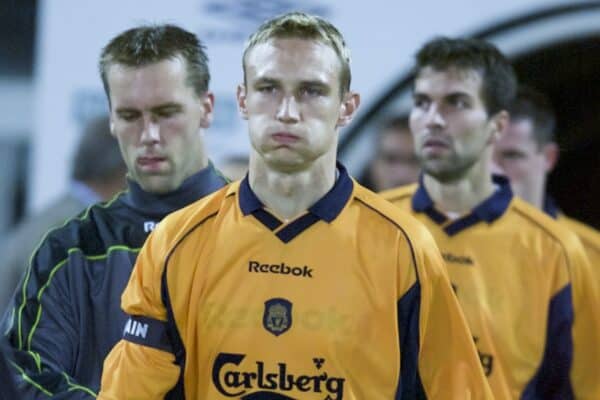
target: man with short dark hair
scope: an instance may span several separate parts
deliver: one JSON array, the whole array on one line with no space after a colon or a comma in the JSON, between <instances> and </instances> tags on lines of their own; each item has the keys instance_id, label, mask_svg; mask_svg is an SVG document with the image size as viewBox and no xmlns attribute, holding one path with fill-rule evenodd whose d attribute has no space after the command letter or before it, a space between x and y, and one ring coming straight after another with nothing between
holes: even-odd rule
<instances>
[{"instance_id":1,"label":"man with short dark hair","mask_svg":"<svg viewBox=\"0 0 600 400\"><path fill-rule=\"evenodd\" d=\"M599 356L597 343L600 343L600 326L594 325L593 321L598 321L598 309L593 306L600 282L600 233L593 228L566 216L561 212L546 191L547 176L553 169L558 161L559 147L555 140L556 117L552 105L545 95L531 87L521 86L516 98L509 107L511 121L505 133L494 145L494 161L510 179L510 183L514 193L549 215L562 225L576 234L584 247L591 266L590 270L581 280L585 283L583 287L586 291L575 299L580 304L579 319L585 321L584 327L577 332L583 337L576 339L585 347L584 351L574 354L582 359L583 369L589 371L595 370ZM578 398L592 399L600 397L598 380L595 376L574 372L573 379L580 389Z\"/></svg>"},{"instance_id":2,"label":"man with short dark hair","mask_svg":"<svg viewBox=\"0 0 600 400\"><path fill-rule=\"evenodd\" d=\"M467 319L485 371L496 399L569 399L584 392L574 374L593 376L595 370L583 371L579 362L588 345L598 347L596 343L572 343L578 338L577 329L596 326L587 324L573 299L584 292L578 278L589 266L578 239L540 212L513 195L506 178L491 175L492 145L504 132L509 122L508 109L516 92L516 79L510 63L496 47L482 40L437 38L426 43L417 53L410 126L415 139L415 149L423 170L419 184L384 192L384 197L401 208L411 212L429 228L442 252L457 296ZM598 304L593 298L593 307Z\"/></svg>"},{"instance_id":3,"label":"man with short dark hair","mask_svg":"<svg viewBox=\"0 0 600 400\"><path fill-rule=\"evenodd\" d=\"M367 171L367 186L376 191L381 191L404 185L413 183L418 180L420 169L419 163L414 152L414 146L413 139L408 122L408 115L393 116L384 122L379 129L376 135L376 148L374 157Z\"/></svg>"},{"instance_id":4,"label":"man with short dark hair","mask_svg":"<svg viewBox=\"0 0 600 400\"><path fill-rule=\"evenodd\" d=\"M289 13L264 22L248 41L243 59L244 83L238 86L237 100L241 116L247 120L251 146L248 176L164 220L144 246L123 297L123 309L131 315L122 339L106 359L99 399L162 399L169 392L179 399L410 399L490 399L491 395L466 326L433 239L422 225L356 183L336 160L339 127L349 124L359 104L359 95L350 89L349 54L339 30L321 18L301 13Z\"/></svg>"},{"instance_id":5,"label":"man with short dark hair","mask_svg":"<svg viewBox=\"0 0 600 400\"><path fill-rule=\"evenodd\" d=\"M139 26L113 38L101 52L100 70L110 107L110 125L112 133L117 139L128 171L128 190L108 203L94 205L83 214L52 231L33 254L31 265L13 302L12 312L6 317L5 326L9 326L8 339L15 352L21 398L94 398L99 387L103 360L113 346L121 338L126 318L120 307L121 294L128 280L138 253L147 236L166 215L193 202L225 185L226 181L211 165L205 151L203 132L211 125L214 97L208 89L209 73L204 47L195 35L173 25Z\"/></svg>"}]
</instances>

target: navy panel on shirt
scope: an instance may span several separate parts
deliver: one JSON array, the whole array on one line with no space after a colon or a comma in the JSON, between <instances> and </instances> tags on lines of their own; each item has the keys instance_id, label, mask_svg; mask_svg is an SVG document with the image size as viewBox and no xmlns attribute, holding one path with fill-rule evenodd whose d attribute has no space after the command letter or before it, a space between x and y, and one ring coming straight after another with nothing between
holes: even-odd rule
<instances>
[{"instance_id":1,"label":"navy panel on shirt","mask_svg":"<svg viewBox=\"0 0 600 400\"><path fill-rule=\"evenodd\" d=\"M398 302L398 321L400 337L401 361L401 374L395 398L396 400L405 399L426 399L426 395L418 372L419 340L419 320L421 296L419 283L417 280L413 285L402 297Z\"/></svg>"},{"instance_id":2,"label":"navy panel on shirt","mask_svg":"<svg viewBox=\"0 0 600 400\"><path fill-rule=\"evenodd\" d=\"M573 355L573 347L571 329L574 317L573 312L571 285L567 285L552 298L549 309L547 328L547 339L543 359L537 373L524 390L521 400L569 400L574 398L573 390L569 377Z\"/></svg>"}]
</instances>

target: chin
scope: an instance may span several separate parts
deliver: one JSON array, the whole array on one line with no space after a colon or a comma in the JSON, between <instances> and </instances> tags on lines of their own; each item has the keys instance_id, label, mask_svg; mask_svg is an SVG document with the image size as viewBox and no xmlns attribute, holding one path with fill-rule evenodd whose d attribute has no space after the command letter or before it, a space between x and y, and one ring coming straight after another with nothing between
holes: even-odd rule
<instances>
[{"instance_id":1,"label":"chin","mask_svg":"<svg viewBox=\"0 0 600 400\"><path fill-rule=\"evenodd\" d=\"M138 182L142 188L146 191L151 193L162 194L170 192L175 189L173 179L170 177L160 176L162 177L148 177L138 180Z\"/></svg>"}]
</instances>

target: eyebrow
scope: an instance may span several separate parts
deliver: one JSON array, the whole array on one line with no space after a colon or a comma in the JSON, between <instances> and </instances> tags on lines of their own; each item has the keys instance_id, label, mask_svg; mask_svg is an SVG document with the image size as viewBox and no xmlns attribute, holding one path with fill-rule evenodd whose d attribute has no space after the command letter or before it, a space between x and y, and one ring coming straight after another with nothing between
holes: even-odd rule
<instances>
[{"instance_id":1,"label":"eyebrow","mask_svg":"<svg viewBox=\"0 0 600 400\"><path fill-rule=\"evenodd\" d=\"M183 108L183 105L179 103L173 102L167 102L151 108L151 112L154 112L163 111L166 109L174 109L179 110Z\"/></svg>"},{"instance_id":2,"label":"eyebrow","mask_svg":"<svg viewBox=\"0 0 600 400\"><path fill-rule=\"evenodd\" d=\"M457 92L453 92L449 93L444 97L449 98L465 98L470 99L474 97L465 92L461 92L459 91Z\"/></svg>"},{"instance_id":3,"label":"eyebrow","mask_svg":"<svg viewBox=\"0 0 600 400\"><path fill-rule=\"evenodd\" d=\"M166 103L160 104L151 108L150 111L152 112L163 111L163 110L172 108L175 109L182 109L183 105L179 103L173 102L168 102ZM119 107L114 110L118 113L123 112L140 112L141 110L137 108L133 107Z\"/></svg>"}]
</instances>

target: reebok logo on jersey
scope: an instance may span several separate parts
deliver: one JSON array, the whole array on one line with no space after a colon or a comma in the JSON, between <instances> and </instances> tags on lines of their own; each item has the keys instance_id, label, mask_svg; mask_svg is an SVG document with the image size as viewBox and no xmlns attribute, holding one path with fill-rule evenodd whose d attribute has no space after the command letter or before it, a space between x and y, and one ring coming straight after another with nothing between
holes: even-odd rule
<instances>
[{"instance_id":1,"label":"reebok logo on jersey","mask_svg":"<svg viewBox=\"0 0 600 400\"><path fill-rule=\"evenodd\" d=\"M276 264L271 264L261 263L258 261L254 261L250 260L248 266L249 272L254 273L266 273L286 275L291 275L299 277L313 278L313 270L306 265L302 267L296 266L292 266L288 265L283 262Z\"/></svg>"},{"instance_id":2,"label":"reebok logo on jersey","mask_svg":"<svg viewBox=\"0 0 600 400\"><path fill-rule=\"evenodd\" d=\"M325 360L320 358L314 358L322 361L317 369L313 373L303 374L295 373L289 370L286 362L279 362L275 365L269 366L258 360L252 363L242 364L246 354L220 353L215 359L212 369L212 381L219 393L225 396L249 400L254 399L293 400L300 398L287 396L286 392L297 392L319 394L318 397L308 396L312 398L321 398L325 400L343 400L345 378L332 376L323 370Z\"/></svg>"},{"instance_id":3,"label":"reebok logo on jersey","mask_svg":"<svg viewBox=\"0 0 600 400\"><path fill-rule=\"evenodd\" d=\"M456 255L449 253L444 252L442 255L444 259L447 263L453 263L467 265L473 265L474 263L470 256L466 256Z\"/></svg>"}]
</instances>

